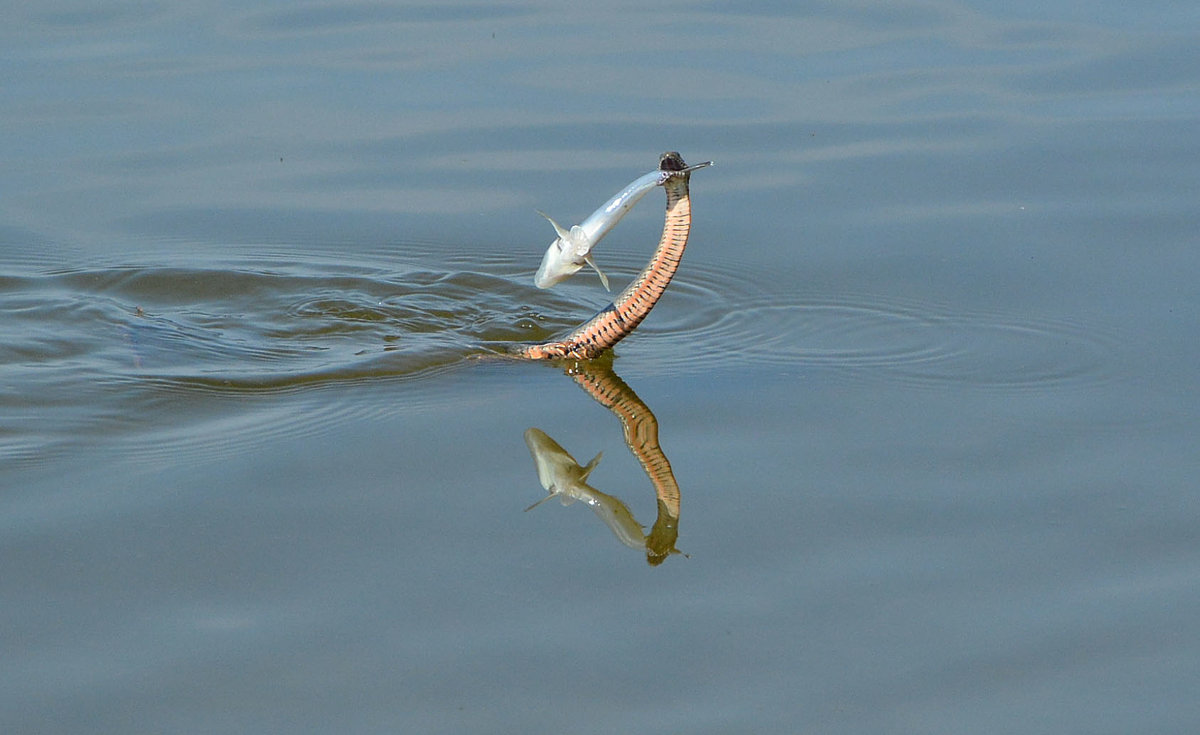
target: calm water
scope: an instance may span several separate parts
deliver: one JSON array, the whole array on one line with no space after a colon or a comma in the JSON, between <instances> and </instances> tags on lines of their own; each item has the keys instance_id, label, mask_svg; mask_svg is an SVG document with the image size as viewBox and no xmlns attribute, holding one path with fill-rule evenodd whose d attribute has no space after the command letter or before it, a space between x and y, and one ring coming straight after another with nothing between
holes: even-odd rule
<instances>
[{"instance_id":1,"label":"calm water","mask_svg":"<svg viewBox=\"0 0 1200 735\"><path fill-rule=\"evenodd\" d=\"M1200 206L1200 13L1194 4L829 3L590 4L585 12L544 4L51 2L8 7L0 44L0 721L4 733L420 732L917 733L1192 733L1200 731L1200 401ZM577 367L474 359L508 341L541 338L585 319L608 298L590 271L549 292L530 282L552 232L535 209L575 223L671 149L718 166L693 175L694 231L686 259L667 297L612 361ZM619 289L649 256L661 225L662 195L653 191L595 253ZM587 480L592 501L522 510L545 495L527 439L571 468L603 453Z\"/></svg>"}]
</instances>

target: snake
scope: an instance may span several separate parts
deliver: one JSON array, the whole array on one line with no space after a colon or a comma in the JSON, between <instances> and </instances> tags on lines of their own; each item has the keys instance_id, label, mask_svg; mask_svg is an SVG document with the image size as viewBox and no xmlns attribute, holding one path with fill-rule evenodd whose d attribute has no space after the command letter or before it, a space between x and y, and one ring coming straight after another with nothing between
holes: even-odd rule
<instances>
[{"instance_id":1,"label":"snake","mask_svg":"<svg viewBox=\"0 0 1200 735\"><path fill-rule=\"evenodd\" d=\"M671 151L661 154L659 162L661 185L666 193L666 208L664 224L659 243L647 264L635 279L608 305L591 318L564 336L545 342L513 346L514 357L531 360L573 359L578 361L595 359L633 332L647 316L665 292L676 272L688 243L692 220L689 190L690 175L692 171L711 165L710 161L688 167L678 152Z\"/></svg>"}]
</instances>

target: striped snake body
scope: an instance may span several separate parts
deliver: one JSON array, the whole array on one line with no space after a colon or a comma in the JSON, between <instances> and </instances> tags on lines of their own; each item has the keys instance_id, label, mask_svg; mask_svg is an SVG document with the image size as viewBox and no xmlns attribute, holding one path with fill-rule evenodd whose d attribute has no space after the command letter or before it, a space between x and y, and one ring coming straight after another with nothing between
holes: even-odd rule
<instances>
[{"instance_id":1,"label":"striped snake body","mask_svg":"<svg viewBox=\"0 0 1200 735\"><path fill-rule=\"evenodd\" d=\"M660 169L667 198L664 226L658 247L643 270L620 294L614 301L590 319L563 337L544 343L516 346L512 352L516 357L527 359L566 359L587 360L594 359L628 335L642 322L663 294L674 276L688 242L691 222L691 208L689 194L690 172L711 165L711 161L687 167L678 152L667 152L660 157Z\"/></svg>"}]
</instances>

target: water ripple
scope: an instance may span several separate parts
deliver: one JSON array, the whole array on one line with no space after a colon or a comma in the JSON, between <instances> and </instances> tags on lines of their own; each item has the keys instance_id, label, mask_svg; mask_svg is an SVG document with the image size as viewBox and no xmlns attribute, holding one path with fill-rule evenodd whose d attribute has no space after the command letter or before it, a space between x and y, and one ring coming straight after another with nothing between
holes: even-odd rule
<instances>
[{"instance_id":1,"label":"water ripple","mask_svg":"<svg viewBox=\"0 0 1200 735\"><path fill-rule=\"evenodd\" d=\"M639 363L680 371L711 372L716 362L725 370L746 366L785 366L791 370L827 368L847 377L934 388L951 387L991 390L1032 390L1092 385L1114 379L1122 340L1081 322L980 311L961 311L939 303L848 293L795 295L779 288L762 286L764 279L733 263L708 267L685 268L654 315L640 328L637 346Z\"/></svg>"},{"instance_id":2,"label":"water ripple","mask_svg":"<svg viewBox=\"0 0 1200 735\"><path fill-rule=\"evenodd\" d=\"M543 339L576 325L611 299L587 275L552 293L532 288L529 253L479 256L418 245L398 257L395 248L337 263L296 253L273 260L260 255L206 268L106 266L0 275L0 378L0 458L33 463L91 435L122 435L132 456L148 459L183 450L198 454L225 451L230 442L322 431L364 414L419 410L455 399L452 381L433 380L506 343ZM736 263L687 263L662 303L633 338L620 346L634 372L696 373L781 367L790 373L821 369L842 377L926 387L999 391L1057 389L1103 382L1113 374L1118 341L1080 323L1024 318L998 313L961 313L937 304L844 294L795 296ZM354 398L356 385L402 380L403 396L389 405ZM638 271L638 256L613 254L603 263L618 283ZM196 431L195 422L209 422L220 431ZM237 411L249 399L258 410ZM323 393L340 390L337 401Z\"/></svg>"},{"instance_id":3,"label":"water ripple","mask_svg":"<svg viewBox=\"0 0 1200 735\"><path fill-rule=\"evenodd\" d=\"M853 376L934 387L953 386L992 389L1033 389L1090 384L1111 379L1119 341L1078 323L1040 319L1022 319L1003 314L953 312L937 305L838 295L822 298L782 300L776 297L747 299L726 310L691 309L674 324L656 323L646 334L647 346L665 345L660 357L685 358L680 349L720 356L721 365L779 364L798 369L828 367ZM683 327L672 333L667 331L671 327ZM677 338L686 335L683 345Z\"/></svg>"}]
</instances>

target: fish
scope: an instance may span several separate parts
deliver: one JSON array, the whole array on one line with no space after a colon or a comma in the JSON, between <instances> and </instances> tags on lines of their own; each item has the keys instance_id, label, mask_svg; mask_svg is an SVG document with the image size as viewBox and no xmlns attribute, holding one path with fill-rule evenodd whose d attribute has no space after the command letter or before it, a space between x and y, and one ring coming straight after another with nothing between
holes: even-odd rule
<instances>
[{"instance_id":1,"label":"fish","mask_svg":"<svg viewBox=\"0 0 1200 735\"><path fill-rule=\"evenodd\" d=\"M550 221L558 237L549 245L534 279L537 288L547 289L565 280L577 272L586 264L596 271L606 289L611 291L607 277L595 263L591 256L591 251L633 207L643 197L652 189L666 181L667 175L662 171L657 170L641 176L629 184L579 224L566 229L542 211L537 212Z\"/></svg>"},{"instance_id":2,"label":"fish","mask_svg":"<svg viewBox=\"0 0 1200 735\"><path fill-rule=\"evenodd\" d=\"M611 291L608 279L591 257L591 251L650 190L665 183L670 178L712 165L713 161L706 161L678 171L655 170L638 177L585 219L581 224L566 229L544 212L537 212L549 221L555 230L557 238L549 245L533 281L538 288L547 289L565 280L577 272L586 264L595 270L606 290Z\"/></svg>"},{"instance_id":3,"label":"fish","mask_svg":"<svg viewBox=\"0 0 1200 735\"><path fill-rule=\"evenodd\" d=\"M588 477L598 464L604 453L599 453L583 467L560 445L538 428L529 428L523 436L534 460L540 484L545 490L549 491L549 495L524 510L529 511L551 498L558 497L563 505L568 505L585 495L579 490L580 486L585 486Z\"/></svg>"},{"instance_id":4,"label":"fish","mask_svg":"<svg viewBox=\"0 0 1200 735\"><path fill-rule=\"evenodd\" d=\"M558 443L538 428L530 428L525 432L524 437L535 463L540 483L550 494L526 508L527 512L556 496L564 506L579 500L588 505L622 543L630 548L644 549L646 542L645 530L636 520L627 506L618 498L604 493L588 485L586 481L601 459L603 453L599 453L583 467Z\"/></svg>"}]
</instances>

